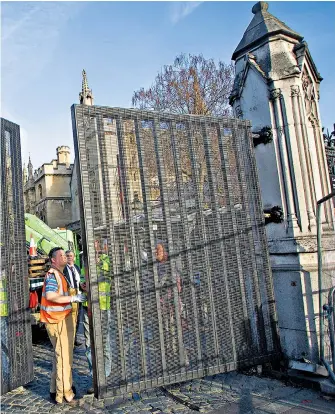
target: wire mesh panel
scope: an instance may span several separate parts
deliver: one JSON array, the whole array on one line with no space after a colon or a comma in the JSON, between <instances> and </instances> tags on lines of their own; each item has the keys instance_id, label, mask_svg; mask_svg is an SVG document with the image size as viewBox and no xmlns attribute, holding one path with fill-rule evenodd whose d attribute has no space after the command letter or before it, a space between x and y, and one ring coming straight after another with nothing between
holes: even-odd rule
<instances>
[{"instance_id":1,"label":"wire mesh panel","mask_svg":"<svg viewBox=\"0 0 335 414\"><path fill-rule=\"evenodd\" d=\"M94 356L94 380L101 397L107 392L120 393L139 390L236 369L244 365L260 363L278 354L279 342L276 335L276 315L260 194L250 133L250 122L237 120L195 116L182 116L151 112L92 106L73 105L72 111L76 156L78 160L78 176L85 261L88 267L89 304Z\"/></svg>"},{"instance_id":2,"label":"wire mesh panel","mask_svg":"<svg viewBox=\"0 0 335 414\"><path fill-rule=\"evenodd\" d=\"M1 173L0 234L1 269L0 280L0 309L1 331L1 395L33 380L33 367L32 344L30 320L30 314L28 308L28 276L23 197L20 130L18 125L1 118L1 162L0 169Z\"/></svg>"}]
</instances>

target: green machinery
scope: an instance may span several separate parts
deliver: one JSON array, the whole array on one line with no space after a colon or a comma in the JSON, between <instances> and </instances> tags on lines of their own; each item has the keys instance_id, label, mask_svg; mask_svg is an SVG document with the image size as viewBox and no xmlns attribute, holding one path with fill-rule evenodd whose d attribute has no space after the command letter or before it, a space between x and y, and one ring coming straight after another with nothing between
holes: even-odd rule
<instances>
[{"instance_id":1,"label":"green machinery","mask_svg":"<svg viewBox=\"0 0 335 414\"><path fill-rule=\"evenodd\" d=\"M49 251L54 247L61 247L65 250L71 250L75 252L76 256L76 264L79 265L80 258L79 257L79 250L76 236L71 230L56 228L58 229L52 229L36 216L25 212L25 227L26 241L28 246L32 235L36 244L38 251L43 254L48 255Z\"/></svg>"}]
</instances>

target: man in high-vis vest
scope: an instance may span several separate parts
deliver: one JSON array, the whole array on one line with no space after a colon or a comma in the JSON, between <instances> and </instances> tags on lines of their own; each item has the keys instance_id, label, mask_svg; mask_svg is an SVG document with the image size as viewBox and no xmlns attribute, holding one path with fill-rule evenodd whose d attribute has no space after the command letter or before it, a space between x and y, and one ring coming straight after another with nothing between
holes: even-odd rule
<instances>
[{"instance_id":1,"label":"man in high-vis vest","mask_svg":"<svg viewBox=\"0 0 335 414\"><path fill-rule=\"evenodd\" d=\"M44 322L55 353L53 363L50 386L50 396L58 404L66 403L72 405L77 405L78 400L74 400L75 395L72 389L72 374L73 352L74 335L75 329L71 315L72 307L71 303L76 302L85 302L86 296L82 294L70 296L68 287L68 283L63 274L64 268L67 263L67 259L64 250L58 246L50 250L49 255L51 266L45 277L42 293L40 317L41 322Z\"/></svg>"},{"instance_id":2,"label":"man in high-vis vest","mask_svg":"<svg viewBox=\"0 0 335 414\"><path fill-rule=\"evenodd\" d=\"M101 254L97 260L98 280L99 301L99 305L101 313L101 323L104 328L103 339L104 353L105 374L107 378L111 372L111 351L110 336L111 316L110 312L111 306L111 280L109 270L110 272L110 261L109 256L105 254ZM88 310L88 304L86 301L83 305L83 323L85 340L86 354L87 359L91 376L93 376L92 363L91 343L90 336ZM85 292L87 288L85 281L82 279L81 287ZM88 394L94 394L94 390L92 387L87 390Z\"/></svg>"}]
</instances>

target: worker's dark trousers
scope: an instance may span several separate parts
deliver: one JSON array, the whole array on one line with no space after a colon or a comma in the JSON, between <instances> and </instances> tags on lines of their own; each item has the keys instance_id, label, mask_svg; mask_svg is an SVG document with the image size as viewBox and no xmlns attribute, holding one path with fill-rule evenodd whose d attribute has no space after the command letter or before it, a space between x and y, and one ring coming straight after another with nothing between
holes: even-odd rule
<instances>
[{"instance_id":1,"label":"worker's dark trousers","mask_svg":"<svg viewBox=\"0 0 335 414\"><path fill-rule=\"evenodd\" d=\"M82 310L83 308L82 303L78 303L77 316L76 329L75 338L75 342L79 342L78 339L78 332L80 323L82 319Z\"/></svg>"}]
</instances>

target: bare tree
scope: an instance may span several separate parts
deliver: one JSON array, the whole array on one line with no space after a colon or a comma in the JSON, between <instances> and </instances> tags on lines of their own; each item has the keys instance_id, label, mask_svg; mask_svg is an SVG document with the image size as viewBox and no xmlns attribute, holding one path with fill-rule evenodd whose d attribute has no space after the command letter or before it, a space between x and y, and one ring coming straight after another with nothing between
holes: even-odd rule
<instances>
[{"instance_id":1,"label":"bare tree","mask_svg":"<svg viewBox=\"0 0 335 414\"><path fill-rule=\"evenodd\" d=\"M164 66L161 72L157 76L152 86L146 90L142 88L134 92L132 100L133 105L140 109L149 109L180 114L188 114L222 116L229 116L231 112L229 104L229 95L232 88L234 77L234 68L232 64L226 64L220 60L217 65L213 59L206 59L201 55L182 54L176 57L173 65Z\"/></svg>"},{"instance_id":2,"label":"bare tree","mask_svg":"<svg viewBox=\"0 0 335 414\"><path fill-rule=\"evenodd\" d=\"M187 114L221 116L231 116L229 101L229 96L232 89L234 78L234 68L232 64L226 64L220 61L216 64L213 59L206 59L201 55L181 54L175 58L173 65L164 66L162 70L156 77L152 86L146 90L142 88L134 92L132 99L132 105L140 109L179 114ZM202 133L194 124L191 132L196 153L196 167L198 178L198 189L201 199L204 200L204 187L207 180L207 172ZM182 172L184 182L195 183L192 171L186 131L177 130L177 139L182 161ZM164 144L164 162L169 182L173 185L175 181L174 170L174 160L168 131L160 130L160 136ZM148 154L154 153L152 132L149 128L143 132L142 140ZM147 157L145 161L149 167L150 180L154 182L157 178L157 170L154 157ZM219 172L220 168L218 146L213 154L214 168ZM210 141L214 142L218 131L209 131ZM132 154L132 164L138 166ZM128 148L133 155L134 151L130 150L131 144Z\"/></svg>"}]
</instances>

